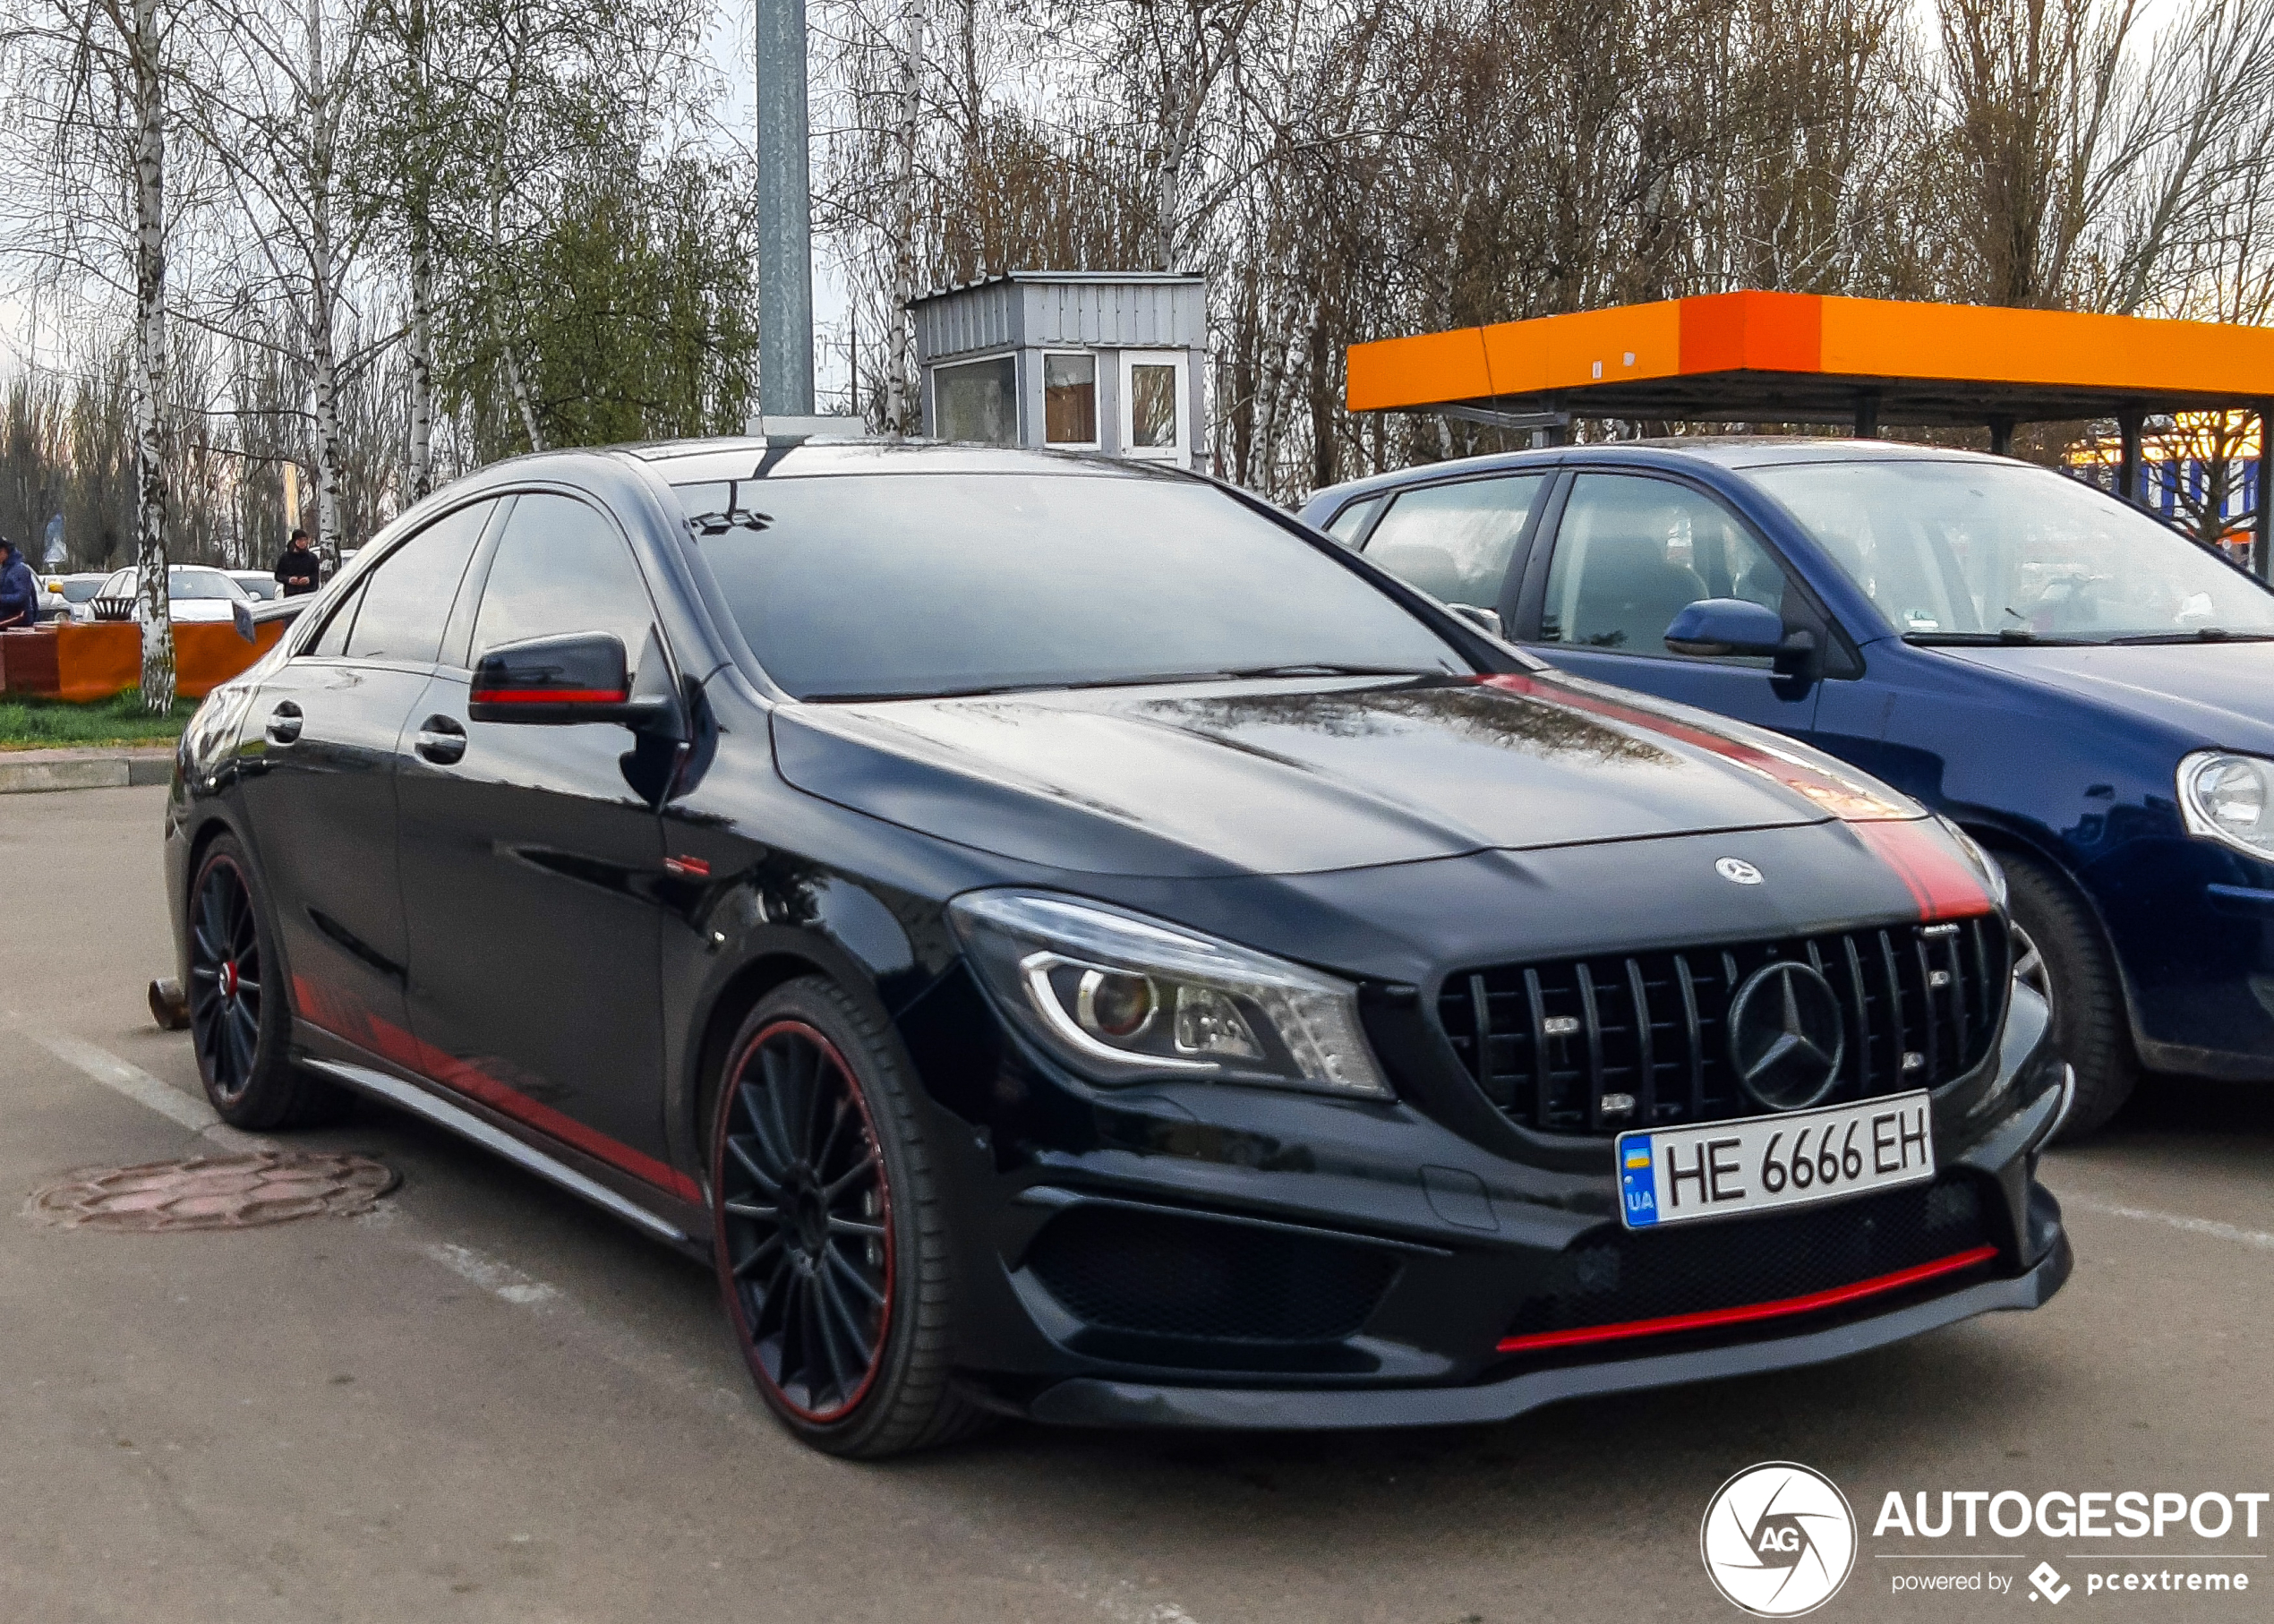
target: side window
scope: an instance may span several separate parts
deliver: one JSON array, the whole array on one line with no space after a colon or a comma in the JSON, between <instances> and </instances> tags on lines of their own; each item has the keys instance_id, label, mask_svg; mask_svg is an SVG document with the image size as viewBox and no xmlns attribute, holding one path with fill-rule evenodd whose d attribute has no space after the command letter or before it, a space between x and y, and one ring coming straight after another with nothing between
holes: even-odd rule
<instances>
[{"instance_id":1,"label":"side window","mask_svg":"<svg viewBox=\"0 0 2274 1624\"><path fill-rule=\"evenodd\" d=\"M359 581L333 611L329 620L316 638L303 653L310 657L337 658L344 654L347 638L353 628L365 585Z\"/></svg>"},{"instance_id":2,"label":"side window","mask_svg":"<svg viewBox=\"0 0 2274 1624\"><path fill-rule=\"evenodd\" d=\"M495 646L542 637L583 633L611 632L622 639L628 662L637 665L654 616L645 585L627 544L611 522L593 506L553 492L521 495L496 551L484 587L474 636L474 658Z\"/></svg>"},{"instance_id":3,"label":"side window","mask_svg":"<svg viewBox=\"0 0 2274 1624\"><path fill-rule=\"evenodd\" d=\"M1372 496L1345 506L1324 527L1327 534L1347 547L1354 545L1382 503L1382 497Z\"/></svg>"},{"instance_id":4,"label":"side window","mask_svg":"<svg viewBox=\"0 0 2274 1624\"><path fill-rule=\"evenodd\" d=\"M1663 640L1668 624L1690 603L1708 597L1740 597L1782 612L1787 578L1774 557L1716 500L1672 482L1633 475L1589 474L1576 478L1556 538L1543 612L1542 640L1577 646L1669 657Z\"/></svg>"},{"instance_id":5,"label":"side window","mask_svg":"<svg viewBox=\"0 0 2274 1624\"><path fill-rule=\"evenodd\" d=\"M415 534L383 559L366 578L344 648L347 657L428 662L436 660L444 628L467 565L495 504L486 500L456 509ZM331 628L328 627L319 645L330 641Z\"/></svg>"},{"instance_id":6,"label":"side window","mask_svg":"<svg viewBox=\"0 0 2274 1624\"><path fill-rule=\"evenodd\" d=\"M1443 602L1497 609L1512 552L1532 509L1548 483L1545 474L1528 474L1426 487L1399 493L1368 538L1364 551L1370 560Z\"/></svg>"}]
</instances>

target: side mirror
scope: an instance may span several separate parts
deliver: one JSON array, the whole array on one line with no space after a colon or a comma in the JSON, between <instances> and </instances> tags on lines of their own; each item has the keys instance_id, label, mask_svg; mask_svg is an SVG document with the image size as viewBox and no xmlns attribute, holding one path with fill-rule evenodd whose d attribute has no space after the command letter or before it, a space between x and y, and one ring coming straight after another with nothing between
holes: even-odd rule
<instances>
[{"instance_id":1,"label":"side mirror","mask_svg":"<svg viewBox=\"0 0 2274 1624\"><path fill-rule=\"evenodd\" d=\"M1495 638L1505 638L1502 619L1496 611L1469 604L1454 603L1446 605L1452 612Z\"/></svg>"},{"instance_id":2,"label":"side mirror","mask_svg":"<svg viewBox=\"0 0 2274 1624\"><path fill-rule=\"evenodd\" d=\"M637 725L669 710L669 701L632 695L624 645L614 635L594 633L534 639L491 649L477 661L469 698L468 715L474 722L548 724L611 722Z\"/></svg>"},{"instance_id":3,"label":"side mirror","mask_svg":"<svg viewBox=\"0 0 2274 1624\"><path fill-rule=\"evenodd\" d=\"M1695 601L1679 612L1664 634L1665 645L1673 654L1696 656L1774 656L1789 652L1782 617L1774 611L1746 600L1718 598Z\"/></svg>"}]
</instances>

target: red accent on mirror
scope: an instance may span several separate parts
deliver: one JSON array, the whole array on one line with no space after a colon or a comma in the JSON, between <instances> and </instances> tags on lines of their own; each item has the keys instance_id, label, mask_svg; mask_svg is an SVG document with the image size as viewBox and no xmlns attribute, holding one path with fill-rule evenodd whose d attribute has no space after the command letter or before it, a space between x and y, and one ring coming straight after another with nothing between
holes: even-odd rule
<instances>
[{"instance_id":1,"label":"red accent on mirror","mask_svg":"<svg viewBox=\"0 0 2274 1624\"><path fill-rule=\"evenodd\" d=\"M525 688L492 688L472 690L471 702L477 704L622 704L628 700L628 691L620 689Z\"/></svg>"}]
</instances>

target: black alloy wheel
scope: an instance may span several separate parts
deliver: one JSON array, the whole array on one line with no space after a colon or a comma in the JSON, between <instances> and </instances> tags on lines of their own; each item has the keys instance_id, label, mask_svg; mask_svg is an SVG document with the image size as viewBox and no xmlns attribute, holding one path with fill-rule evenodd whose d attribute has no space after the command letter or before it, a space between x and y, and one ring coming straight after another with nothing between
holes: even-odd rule
<instances>
[{"instance_id":1,"label":"black alloy wheel","mask_svg":"<svg viewBox=\"0 0 2274 1624\"><path fill-rule=\"evenodd\" d=\"M781 986L758 1004L727 1049L712 1113L711 1166L716 1271L734 1338L768 1407L808 1444L837 1455L874 1458L940 1443L979 1429L988 1417L949 1386L947 1359L953 1303L944 1204L937 1196L907 1064L882 1012L818 976Z\"/></svg>"},{"instance_id":2,"label":"black alloy wheel","mask_svg":"<svg viewBox=\"0 0 2274 1624\"><path fill-rule=\"evenodd\" d=\"M730 1086L717 1185L726 1266L760 1375L781 1404L802 1419L821 1424L842 1420L865 1397L875 1380L892 1317L894 1280L889 1184L866 1102L841 1052L821 1031L801 1021L783 1018L763 1028L746 1047Z\"/></svg>"},{"instance_id":3,"label":"black alloy wheel","mask_svg":"<svg viewBox=\"0 0 2274 1624\"><path fill-rule=\"evenodd\" d=\"M351 1098L346 1090L297 1067L290 1061L291 1014L275 938L255 868L235 837L224 833L205 849L190 886L186 990L194 1053L207 1096L222 1118L235 1127L254 1131L333 1121L345 1113Z\"/></svg>"},{"instance_id":4,"label":"black alloy wheel","mask_svg":"<svg viewBox=\"0 0 2274 1624\"><path fill-rule=\"evenodd\" d=\"M191 906L188 1000L201 1073L216 1105L240 1103L253 1081L261 1041L264 962L249 883L233 853L215 853L203 867Z\"/></svg>"}]
</instances>

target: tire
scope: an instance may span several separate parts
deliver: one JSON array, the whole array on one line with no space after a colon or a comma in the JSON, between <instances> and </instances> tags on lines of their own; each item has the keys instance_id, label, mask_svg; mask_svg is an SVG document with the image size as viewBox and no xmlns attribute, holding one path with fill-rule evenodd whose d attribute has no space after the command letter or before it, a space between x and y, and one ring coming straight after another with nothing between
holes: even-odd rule
<instances>
[{"instance_id":1,"label":"tire","mask_svg":"<svg viewBox=\"0 0 2274 1624\"><path fill-rule=\"evenodd\" d=\"M2057 1047L2076 1073L2076 1096L2058 1139L2071 1143L2104 1127L2129 1098L2138 1082L2139 1066L2132 1044L2124 985L2105 938L2088 906L2057 870L2035 859L2001 850L1996 856L2008 878L2017 977L2044 995L2051 1006L2053 1034Z\"/></svg>"},{"instance_id":2,"label":"tire","mask_svg":"<svg viewBox=\"0 0 2274 1624\"><path fill-rule=\"evenodd\" d=\"M267 899L252 863L235 836L223 834L206 850L191 885L189 902L189 973L186 987L193 1047L206 1096L223 1120L240 1130L257 1131L329 1122L345 1114L346 1091L296 1067L289 1057L291 1016Z\"/></svg>"},{"instance_id":3,"label":"tire","mask_svg":"<svg viewBox=\"0 0 2274 1624\"><path fill-rule=\"evenodd\" d=\"M835 1456L875 1459L943 1444L976 1432L990 1418L951 1389L947 1360L955 1305L947 1224L918 1116L912 1080L885 1021L825 978L811 977L777 987L755 1007L736 1035L719 1077L710 1136L715 1268L729 1326L761 1396L783 1424L808 1445Z\"/></svg>"}]
</instances>

